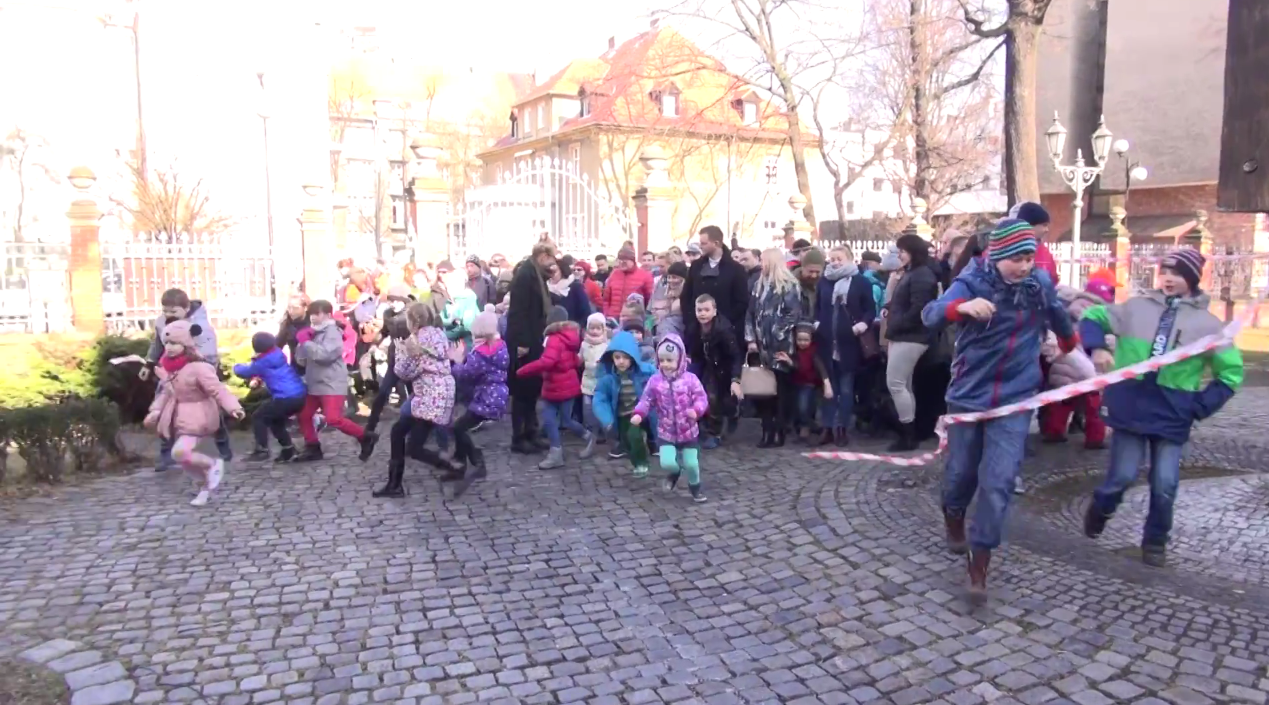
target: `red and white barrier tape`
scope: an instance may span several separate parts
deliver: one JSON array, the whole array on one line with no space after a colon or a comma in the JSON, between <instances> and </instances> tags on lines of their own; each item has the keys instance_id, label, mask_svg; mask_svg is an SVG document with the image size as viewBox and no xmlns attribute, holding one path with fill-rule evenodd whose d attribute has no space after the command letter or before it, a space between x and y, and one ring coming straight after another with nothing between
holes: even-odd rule
<instances>
[{"instance_id":1,"label":"red and white barrier tape","mask_svg":"<svg viewBox=\"0 0 1269 705\"><path fill-rule=\"evenodd\" d=\"M1114 257L1113 253L1108 253L1104 256L1088 256L1072 258L1054 257L1055 264L1112 264L1118 262L1118 258ZM1233 260L1256 260L1269 259L1269 252L1263 253L1214 254L1204 257L1209 262L1221 262ZM1130 257L1131 261L1144 261L1152 263L1160 262L1166 255L1142 255Z\"/></svg>"},{"instance_id":2,"label":"red and white barrier tape","mask_svg":"<svg viewBox=\"0 0 1269 705\"><path fill-rule=\"evenodd\" d=\"M1111 385L1160 369L1165 366L1231 344L1239 332L1269 295L1268 288L1242 317L1226 325L1219 334L1210 335L1161 355L1121 369L1041 393L1025 400L983 412L948 414L940 417L935 429L940 442L935 450L915 455L892 455L839 451L808 452L801 454L807 458L860 461L878 461L900 466L921 466L934 462L947 448L946 426L954 424L971 423L998 418L1022 411L1035 410L1047 405L1067 400L1087 393L1100 391Z\"/></svg>"}]
</instances>

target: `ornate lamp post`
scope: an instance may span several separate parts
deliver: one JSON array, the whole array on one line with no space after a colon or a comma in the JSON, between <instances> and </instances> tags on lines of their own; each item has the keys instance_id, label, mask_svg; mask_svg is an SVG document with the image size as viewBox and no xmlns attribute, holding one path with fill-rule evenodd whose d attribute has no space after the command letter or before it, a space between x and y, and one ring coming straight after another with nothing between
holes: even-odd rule
<instances>
[{"instance_id":1,"label":"ornate lamp post","mask_svg":"<svg viewBox=\"0 0 1269 705\"><path fill-rule=\"evenodd\" d=\"M1123 208L1126 214L1133 180L1144 181L1148 178L1148 170L1139 161L1135 161L1128 157L1130 145L1126 139L1119 139L1114 142L1113 149L1124 163L1124 169L1125 187Z\"/></svg>"},{"instance_id":2,"label":"ornate lamp post","mask_svg":"<svg viewBox=\"0 0 1269 705\"><path fill-rule=\"evenodd\" d=\"M1047 145L1055 168L1066 184L1073 189L1075 196L1072 205L1073 213L1072 236L1072 260L1078 259L1080 250L1081 221L1084 192L1102 172L1108 159L1113 139L1112 133L1107 129L1103 116L1099 121L1098 127L1091 137L1094 165L1087 165L1084 160L1081 148L1077 150L1075 162L1071 165L1061 164L1068 131L1061 125L1056 111L1053 124L1045 134ZM1073 260L1067 264L1067 281L1074 282L1078 266Z\"/></svg>"}]
</instances>

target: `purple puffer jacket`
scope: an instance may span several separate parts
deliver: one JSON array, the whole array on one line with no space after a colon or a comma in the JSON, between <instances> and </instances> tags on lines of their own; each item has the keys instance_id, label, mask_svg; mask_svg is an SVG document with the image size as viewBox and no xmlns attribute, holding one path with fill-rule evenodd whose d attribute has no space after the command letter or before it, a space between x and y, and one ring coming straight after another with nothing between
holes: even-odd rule
<instances>
[{"instance_id":1,"label":"purple puffer jacket","mask_svg":"<svg viewBox=\"0 0 1269 705\"><path fill-rule=\"evenodd\" d=\"M688 370L688 357L681 338L672 333L665 336L657 345L658 356L668 348L676 348L678 355L678 368L668 377L660 371L653 375L647 384L634 410L634 414L646 418L650 409L655 411L657 420L657 439L661 442L677 444L695 443L698 438L698 422L689 416L689 411L694 411L698 420L708 412L708 397L699 379Z\"/></svg>"},{"instance_id":2,"label":"purple puffer jacket","mask_svg":"<svg viewBox=\"0 0 1269 705\"><path fill-rule=\"evenodd\" d=\"M507 373L510 361L507 345L499 339L490 344L477 345L467 355L463 362L452 367L453 377L464 391L470 388L471 400L466 407L470 412L486 419L497 420L504 414L508 401Z\"/></svg>"}]
</instances>

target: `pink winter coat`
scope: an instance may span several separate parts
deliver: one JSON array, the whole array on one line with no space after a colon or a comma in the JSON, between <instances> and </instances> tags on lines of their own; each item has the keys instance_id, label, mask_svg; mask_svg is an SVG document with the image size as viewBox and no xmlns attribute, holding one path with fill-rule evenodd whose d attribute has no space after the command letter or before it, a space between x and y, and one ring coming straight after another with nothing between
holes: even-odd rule
<instances>
[{"instance_id":1,"label":"pink winter coat","mask_svg":"<svg viewBox=\"0 0 1269 705\"><path fill-rule=\"evenodd\" d=\"M1096 377L1096 370L1089 356L1081 349L1076 349L1065 355L1061 354L1056 337L1050 330L1041 348L1042 355L1052 364L1047 381L1050 387L1054 388ZM1107 303L1096 295L1060 284L1056 289L1056 294L1065 307L1073 322L1077 324L1087 310L1093 306ZM1107 336L1111 350L1115 349L1113 336Z\"/></svg>"},{"instance_id":2,"label":"pink winter coat","mask_svg":"<svg viewBox=\"0 0 1269 705\"><path fill-rule=\"evenodd\" d=\"M677 334L667 334L658 347L658 351L666 343L676 345L680 351L678 369L668 377L660 370L650 378L634 410L634 414L647 419L650 410L656 412L657 424L657 440L661 442L680 444L696 443L698 436L698 424L687 412L695 410L697 419L704 417L709 408L708 397L699 379L687 369L688 358L681 340Z\"/></svg>"},{"instance_id":3,"label":"pink winter coat","mask_svg":"<svg viewBox=\"0 0 1269 705\"><path fill-rule=\"evenodd\" d=\"M172 439L181 436L204 437L214 435L221 425L221 410L231 413L242 409L238 400L220 381L213 365L200 360L189 362L175 374L170 374L160 366L154 369L159 381L158 391L144 422L146 427L156 429L162 437Z\"/></svg>"}]
</instances>

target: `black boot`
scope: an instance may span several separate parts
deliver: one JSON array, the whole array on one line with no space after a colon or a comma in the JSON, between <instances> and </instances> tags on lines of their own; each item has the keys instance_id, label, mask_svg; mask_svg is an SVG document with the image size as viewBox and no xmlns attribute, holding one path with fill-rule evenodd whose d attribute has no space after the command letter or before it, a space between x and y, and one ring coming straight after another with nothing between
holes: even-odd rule
<instances>
[{"instance_id":1,"label":"black boot","mask_svg":"<svg viewBox=\"0 0 1269 705\"><path fill-rule=\"evenodd\" d=\"M969 592L971 600L979 603L987 597L987 583L988 571L991 558L991 549L973 549L969 551L967 562L967 569L969 580Z\"/></svg>"},{"instance_id":2,"label":"black boot","mask_svg":"<svg viewBox=\"0 0 1269 705\"><path fill-rule=\"evenodd\" d=\"M916 439L914 424L910 422L900 424L899 436L897 440L888 447L888 452L905 452L917 449L919 445Z\"/></svg>"},{"instance_id":3,"label":"black boot","mask_svg":"<svg viewBox=\"0 0 1269 705\"><path fill-rule=\"evenodd\" d=\"M482 450L474 449L470 453L470 462L472 470L471 479L484 479L487 475L487 470Z\"/></svg>"},{"instance_id":4,"label":"black boot","mask_svg":"<svg viewBox=\"0 0 1269 705\"><path fill-rule=\"evenodd\" d=\"M403 477L405 464L404 459L394 460L389 461L389 477L387 483L380 489L372 492L372 496L376 498L400 498L405 496L403 485Z\"/></svg>"},{"instance_id":5,"label":"black boot","mask_svg":"<svg viewBox=\"0 0 1269 705\"><path fill-rule=\"evenodd\" d=\"M786 437L786 430L781 426L774 431L771 447L782 447L785 445Z\"/></svg>"},{"instance_id":6,"label":"black boot","mask_svg":"<svg viewBox=\"0 0 1269 705\"><path fill-rule=\"evenodd\" d=\"M250 454L244 458L244 462L268 462L270 459L270 454L267 448L263 447L258 447Z\"/></svg>"},{"instance_id":7,"label":"black boot","mask_svg":"<svg viewBox=\"0 0 1269 705\"><path fill-rule=\"evenodd\" d=\"M762 432L761 439L757 445L758 448L771 448L774 444L774 439L775 435L773 429L774 425L769 419L763 418L761 424L761 428Z\"/></svg>"},{"instance_id":8,"label":"black boot","mask_svg":"<svg viewBox=\"0 0 1269 705\"><path fill-rule=\"evenodd\" d=\"M1109 518L1098 508L1095 500L1091 500L1085 512L1083 524L1083 530L1086 537L1094 539L1098 538L1103 532Z\"/></svg>"},{"instance_id":9,"label":"black boot","mask_svg":"<svg viewBox=\"0 0 1269 705\"><path fill-rule=\"evenodd\" d=\"M379 438L379 434L372 431L363 432L363 437L359 440L360 449L359 456L359 460L363 462L367 461L371 455Z\"/></svg>"},{"instance_id":10,"label":"black boot","mask_svg":"<svg viewBox=\"0 0 1269 705\"><path fill-rule=\"evenodd\" d=\"M306 444L303 450L294 458L294 462L311 462L323 460L323 452L320 443L314 444Z\"/></svg>"},{"instance_id":11,"label":"black boot","mask_svg":"<svg viewBox=\"0 0 1269 705\"><path fill-rule=\"evenodd\" d=\"M274 459L274 463L280 463L289 462L296 457L296 450L294 446L286 446L281 448L278 454Z\"/></svg>"},{"instance_id":12,"label":"black boot","mask_svg":"<svg viewBox=\"0 0 1269 705\"><path fill-rule=\"evenodd\" d=\"M440 482L455 482L463 480L466 476L466 464L455 461L449 461L448 466L445 472L440 478Z\"/></svg>"}]
</instances>

